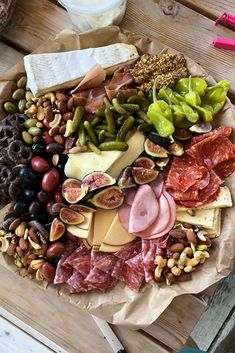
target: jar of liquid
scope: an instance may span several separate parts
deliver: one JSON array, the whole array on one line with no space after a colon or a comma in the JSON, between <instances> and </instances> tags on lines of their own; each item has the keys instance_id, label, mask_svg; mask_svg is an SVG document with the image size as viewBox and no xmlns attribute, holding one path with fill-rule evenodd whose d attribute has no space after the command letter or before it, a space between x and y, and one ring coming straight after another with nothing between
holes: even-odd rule
<instances>
[{"instance_id":1,"label":"jar of liquid","mask_svg":"<svg viewBox=\"0 0 235 353\"><path fill-rule=\"evenodd\" d=\"M111 25L118 25L122 20L124 16L126 8L126 0L57 0L68 12L74 25L82 32L88 30L106 26Z\"/></svg>"}]
</instances>

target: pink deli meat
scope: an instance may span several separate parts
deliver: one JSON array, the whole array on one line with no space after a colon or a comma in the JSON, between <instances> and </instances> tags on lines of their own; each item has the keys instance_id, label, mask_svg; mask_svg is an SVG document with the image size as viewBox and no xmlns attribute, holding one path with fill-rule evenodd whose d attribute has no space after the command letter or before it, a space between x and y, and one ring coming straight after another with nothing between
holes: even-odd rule
<instances>
[{"instance_id":1,"label":"pink deli meat","mask_svg":"<svg viewBox=\"0 0 235 353\"><path fill-rule=\"evenodd\" d=\"M164 181L163 178L162 174L159 174L156 180L152 182L149 184L153 191L157 199L159 199L160 196L163 190Z\"/></svg>"},{"instance_id":2,"label":"pink deli meat","mask_svg":"<svg viewBox=\"0 0 235 353\"><path fill-rule=\"evenodd\" d=\"M102 67L101 65L97 64L95 64L88 72L82 80L71 92L72 93L78 92L84 90L91 88L97 87L105 80L106 76L106 72Z\"/></svg>"},{"instance_id":3,"label":"pink deli meat","mask_svg":"<svg viewBox=\"0 0 235 353\"><path fill-rule=\"evenodd\" d=\"M119 220L125 230L128 232L129 228L129 224L131 208L132 207L125 203L119 208L118 212Z\"/></svg>"},{"instance_id":4,"label":"pink deli meat","mask_svg":"<svg viewBox=\"0 0 235 353\"><path fill-rule=\"evenodd\" d=\"M159 210L158 202L156 198L154 193L149 185L146 184L139 186L134 201L131 208L129 226L129 232L134 233L142 231L151 226L158 216Z\"/></svg>"},{"instance_id":5,"label":"pink deli meat","mask_svg":"<svg viewBox=\"0 0 235 353\"><path fill-rule=\"evenodd\" d=\"M125 196L125 203L130 206L132 206L137 190L137 188L131 188L127 190Z\"/></svg>"}]
</instances>

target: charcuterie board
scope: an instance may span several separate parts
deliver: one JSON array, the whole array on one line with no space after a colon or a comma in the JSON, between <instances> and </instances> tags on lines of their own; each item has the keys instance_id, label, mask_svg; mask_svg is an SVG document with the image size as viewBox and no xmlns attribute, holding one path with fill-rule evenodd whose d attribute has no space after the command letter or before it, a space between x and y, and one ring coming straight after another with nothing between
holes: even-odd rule
<instances>
[{"instance_id":1,"label":"charcuterie board","mask_svg":"<svg viewBox=\"0 0 235 353\"><path fill-rule=\"evenodd\" d=\"M57 290L67 298L72 303L79 306L84 309L88 308L91 313L96 314L111 322L118 324L124 324L133 327L140 327L148 325L158 317L170 303L175 296L186 293L195 293L201 291L211 284L213 284L229 272L234 246L233 241L231 243L231 234L232 220L230 210L225 210L224 216L226 215L226 222L223 217L223 224L220 238L215 241L216 247L209 260L201 267L200 272L196 271L193 275L193 280L189 282L176 283L171 286L164 286L164 292L160 284L159 286L155 283L150 283L142 288L139 293L135 293L122 283L120 283L111 290L106 292L107 293L88 292L84 294L69 294L69 293L65 286L50 287L53 292L54 290L55 296ZM52 45L53 50L60 51L60 45L66 41L69 43L68 48L71 49L77 49L77 36L87 40L86 45L88 46L95 46L94 39L96 32L80 35L72 32L66 33L66 32L57 37L57 39L53 42L49 42L48 47ZM138 45L139 36L135 35L131 36L120 33L117 28L113 28L113 42L126 42L135 44L139 51L143 53L158 53L157 45L155 48L154 45L154 41L149 42L149 41L141 37L141 45ZM186 57L186 64L190 74L193 76L206 78L208 83L215 85L214 80L206 74L206 72L190 59ZM73 224L66 221L67 217L66 211L63 211L63 214L60 213L60 221L58 217L56 222L53 221L54 230L60 229L64 232L65 227L64 224L69 224L66 230L74 236L74 231L75 232ZM71 195L74 196L74 190L79 187L70 184L67 182L63 185L62 194L65 200L73 205L78 201L76 197L80 197L80 194L76 196L75 202L71 199ZM218 119L222 118L224 123L230 124L230 122L233 117L234 112L228 102L227 102L217 119L219 125L220 120ZM112 236L112 229L116 229L117 222L112 220L111 226L114 228L108 228L107 232L103 237L106 241L102 240L102 246L108 245L113 246L118 246L123 245L122 241L116 244L110 244L110 233ZM89 244L90 238L89 239L90 229L88 224L88 228L84 229L87 236L80 236L80 238L85 239L84 244L89 251L89 245L93 247L94 243ZM44 192L46 189L48 184L46 180L51 178L56 183L57 173L53 172L46 178L44 174L43 178ZM232 244L229 255L227 254L225 260L223 248L218 244L222 241L226 248L228 242ZM144 314L146 306L146 301L150 300L156 300L156 304L154 304L150 311ZM10 269L14 270L14 265L10 259L6 256L4 256L4 265ZM149 197L146 187L139 186L139 189L143 190L139 197ZM58 240L59 237L57 232L50 232L50 241ZM110 44L105 42L105 36L110 30L104 29L98 31L98 34L103 33L104 41L100 44ZM17 67L17 79L23 74L23 65ZM33 261L37 261L34 266L44 265L44 259L40 259L34 258ZM168 195L166 192L162 199L166 206L171 203L168 200ZM167 55L174 55L177 53L170 49L165 49L164 52ZM73 175L74 171L71 172L71 168L68 167L67 177L75 179ZM45 173L48 170L47 165L43 165L43 170L38 170L38 173ZM73 209L73 217L77 216L75 205L69 209ZM92 213L93 210L83 209L79 208L80 212L88 211ZM114 144L117 146L125 147L125 142L119 141L123 144ZM129 233L141 232L143 230L135 229L133 227L133 231ZM34 236L31 231L31 239L34 243L30 244L35 247L35 242L32 238L36 236ZM159 228L157 232L155 229L152 235L161 234ZM40 125L29 127L33 132L32 128L40 129ZM44 272L44 279L49 280L49 275L47 276ZM43 281L38 283L46 287L46 283ZM136 160L138 153L137 154L133 161L127 163L132 164ZM209 224L209 228L213 229L214 223ZM229 184L232 195L233 193L233 187ZM46 99L53 99L53 96L49 95ZM35 161L34 170L37 171L37 167L35 167L37 161ZM116 186L113 186L113 189L119 192ZM138 241L133 245L139 247ZM59 154L58 152L54 151L52 155ZM93 200L94 207L98 202ZM136 255L139 255L139 250L136 249ZM90 143L89 147L96 149ZM22 225L17 231L21 232ZM133 135L137 142L137 135ZM110 174L112 178L118 176ZM180 203L183 208L185 203ZM165 232L168 233L172 226ZM117 249L115 247L115 253L118 253ZM26 140L29 136L25 134ZM32 110L32 108L30 107L26 109ZM138 183L142 186L142 181ZM17 224L15 229L21 224ZM32 269L38 270L40 267ZM120 303L122 303L122 308L120 308ZM122 108L127 107L123 104ZM150 204L153 204L153 198ZM38 279L41 279L39 275L38 273ZM82 175L83 183L85 182ZM85 254L86 257L91 255ZM36 223L32 223L33 227ZM78 245L76 244L74 251ZM126 152L125 151L123 155L124 157ZM61 283L60 280L56 283ZM73 145L69 148L72 149ZM91 151L90 153L96 153ZM184 220L182 222L188 222ZM61 250L63 247L61 244ZM35 250L41 250L39 248ZM128 141L132 138L131 136ZM109 166L111 169L112 165Z\"/></svg>"}]
</instances>

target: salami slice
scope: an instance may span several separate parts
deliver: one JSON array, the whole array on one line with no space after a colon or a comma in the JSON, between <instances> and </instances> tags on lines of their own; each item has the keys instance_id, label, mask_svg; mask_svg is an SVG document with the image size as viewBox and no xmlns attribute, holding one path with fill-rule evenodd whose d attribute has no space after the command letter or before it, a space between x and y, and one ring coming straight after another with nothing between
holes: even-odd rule
<instances>
[{"instance_id":1,"label":"salami slice","mask_svg":"<svg viewBox=\"0 0 235 353\"><path fill-rule=\"evenodd\" d=\"M67 283L72 287L73 291L78 293L81 292L87 292L88 290L88 285L85 283L84 278L80 273L79 271L75 270L74 269L72 276L68 279Z\"/></svg>"},{"instance_id":2,"label":"salami slice","mask_svg":"<svg viewBox=\"0 0 235 353\"><path fill-rule=\"evenodd\" d=\"M84 255L80 255L80 256L76 258L71 261L70 262L70 266L74 268L76 270L80 272L82 276L86 277L89 273L91 268L91 264L90 262L91 258L90 254L86 254Z\"/></svg>"},{"instance_id":3,"label":"salami slice","mask_svg":"<svg viewBox=\"0 0 235 353\"><path fill-rule=\"evenodd\" d=\"M102 271L106 273L111 273L115 265L118 260L118 259L115 255L111 254L104 254L107 256L105 256L99 260L94 264L95 267Z\"/></svg>"},{"instance_id":4,"label":"salami slice","mask_svg":"<svg viewBox=\"0 0 235 353\"><path fill-rule=\"evenodd\" d=\"M235 157L227 161L223 162L217 165L214 169L215 173L222 179L224 180L226 178L230 175L235 171Z\"/></svg>"},{"instance_id":5,"label":"salami slice","mask_svg":"<svg viewBox=\"0 0 235 353\"><path fill-rule=\"evenodd\" d=\"M119 258L123 260L127 260L137 255L141 252L141 243L140 241L136 241L136 242L125 245L122 249L115 253L115 255Z\"/></svg>"},{"instance_id":6,"label":"salami slice","mask_svg":"<svg viewBox=\"0 0 235 353\"><path fill-rule=\"evenodd\" d=\"M231 135L232 129L231 127L225 126L221 126L209 132L204 134L198 135L193 137L191 141L191 146L203 140L213 137L228 137Z\"/></svg>"},{"instance_id":7,"label":"salami slice","mask_svg":"<svg viewBox=\"0 0 235 353\"><path fill-rule=\"evenodd\" d=\"M184 192L171 189L168 189L168 191L174 199L176 201L189 201L193 200L197 201L199 198L199 191L197 190L191 190L191 188L186 191L184 191Z\"/></svg>"},{"instance_id":8,"label":"salami slice","mask_svg":"<svg viewBox=\"0 0 235 353\"><path fill-rule=\"evenodd\" d=\"M134 257L130 259L125 262L129 267L130 268L137 273L143 276L144 276L144 269L142 255L140 252L139 254Z\"/></svg>"},{"instance_id":9,"label":"salami slice","mask_svg":"<svg viewBox=\"0 0 235 353\"><path fill-rule=\"evenodd\" d=\"M140 289L143 282L144 276L143 274L138 273L131 268L126 264L124 260L119 259L114 268L112 274L113 276L123 282L131 289L137 293Z\"/></svg>"},{"instance_id":10,"label":"salami slice","mask_svg":"<svg viewBox=\"0 0 235 353\"><path fill-rule=\"evenodd\" d=\"M117 282L116 278L115 278L108 273L106 273L102 271L95 267L94 267L85 279L85 281L87 284L91 284L91 287L94 289L98 289L104 292L108 289L114 286Z\"/></svg>"}]
</instances>

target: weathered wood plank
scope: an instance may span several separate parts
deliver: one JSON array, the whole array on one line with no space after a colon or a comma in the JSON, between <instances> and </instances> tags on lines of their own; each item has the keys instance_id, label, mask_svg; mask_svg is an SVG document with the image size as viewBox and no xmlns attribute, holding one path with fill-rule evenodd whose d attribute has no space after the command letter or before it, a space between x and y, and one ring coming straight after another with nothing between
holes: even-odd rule
<instances>
[{"instance_id":1,"label":"weathered wood plank","mask_svg":"<svg viewBox=\"0 0 235 353\"><path fill-rule=\"evenodd\" d=\"M100 351L107 353L111 352L110 348L90 315L76 307L72 306L65 298L57 296L50 288L46 291L39 287L29 280L24 279L0 266L0 278L4 278L0 287L0 306L49 339L70 353L92 353L96 351L98 346ZM114 330L125 347L128 353L141 353L146 350L150 353L169 353L170 351L156 341L138 331L131 331L126 328L114 326ZM25 288L27 280L27 291ZM9 290L12 292L9 297Z\"/></svg>"},{"instance_id":2,"label":"weathered wood plank","mask_svg":"<svg viewBox=\"0 0 235 353\"><path fill-rule=\"evenodd\" d=\"M216 338L212 344L208 352L211 353L234 353L235 351L235 306L234 308L228 319L226 320Z\"/></svg>"},{"instance_id":3,"label":"weathered wood plank","mask_svg":"<svg viewBox=\"0 0 235 353\"><path fill-rule=\"evenodd\" d=\"M215 19L219 17L223 12L227 12L232 13L235 15L235 4L234 0L219 0L221 1L215 0L206 1L204 0L196 0L198 1L190 0L177 0L177 3L178 2L210 18L214 20Z\"/></svg>"},{"instance_id":4,"label":"weathered wood plank","mask_svg":"<svg viewBox=\"0 0 235 353\"><path fill-rule=\"evenodd\" d=\"M19 61L22 59L23 55L23 54L12 48L6 44L0 41L0 75L4 73Z\"/></svg>"},{"instance_id":5,"label":"weathered wood plank","mask_svg":"<svg viewBox=\"0 0 235 353\"><path fill-rule=\"evenodd\" d=\"M168 307L162 315L160 316L156 322L144 330L146 332L155 337L160 341L166 344L176 351L179 351L186 342L197 321L198 321L204 311L206 307L205 303L193 296L183 295L174 299L174 305ZM192 313L192 307L193 309L193 316Z\"/></svg>"},{"instance_id":6,"label":"weathered wood plank","mask_svg":"<svg viewBox=\"0 0 235 353\"><path fill-rule=\"evenodd\" d=\"M207 309L198 322L194 328L191 335L195 342L196 342L200 349L207 351L218 334L224 323L230 314L235 304L235 271L234 271L219 284L212 297Z\"/></svg>"},{"instance_id":7,"label":"weathered wood plank","mask_svg":"<svg viewBox=\"0 0 235 353\"><path fill-rule=\"evenodd\" d=\"M230 51L221 50L213 48L211 44L213 38L217 35L224 37L229 37L235 39L235 33L221 25L215 30L213 26L213 21L172 0L129 0L128 2L126 15L121 25L125 29L143 34L147 36L153 36L162 42L184 53L199 63L217 80L228 78L232 83L233 92L235 92L234 61L234 53Z\"/></svg>"},{"instance_id":8,"label":"weathered wood plank","mask_svg":"<svg viewBox=\"0 0 235 353\"><path fill-rule=\"evenodd\" d=\"M51 36L66 28L71 28L73 27L68 14L65 10L47 0L18 0L16 6L14 14L9 24L1 34L6 40L14 46L24 49L27 52L31 52L39 46Z\"/></svg>"}]
</instances>

